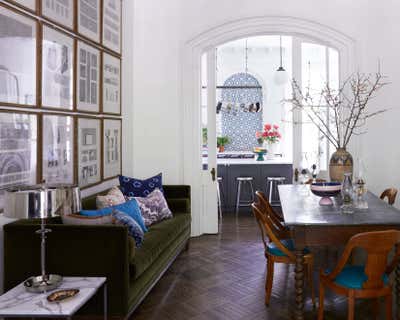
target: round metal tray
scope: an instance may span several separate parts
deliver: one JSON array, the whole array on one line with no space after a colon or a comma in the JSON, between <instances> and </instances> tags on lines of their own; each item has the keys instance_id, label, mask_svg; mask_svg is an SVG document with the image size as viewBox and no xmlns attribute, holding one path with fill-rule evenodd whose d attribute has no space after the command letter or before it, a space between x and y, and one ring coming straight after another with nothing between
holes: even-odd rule
<instances>
[{"instance_id":1,"label":"round metal tray","mask_svg":"<svg viewBox=\"0 0 400 320\"><path fill-rule=\"evenodd\" d=\"M53 290L60 286L62 282L63 277L59 275L55 275L51 274L52 275L47 275L45 279L44 280L42 276L35 276L31 277L24 281L24 285L25 289L29 292L36 293L40 293Z\"/></svg>"}]
</instances>

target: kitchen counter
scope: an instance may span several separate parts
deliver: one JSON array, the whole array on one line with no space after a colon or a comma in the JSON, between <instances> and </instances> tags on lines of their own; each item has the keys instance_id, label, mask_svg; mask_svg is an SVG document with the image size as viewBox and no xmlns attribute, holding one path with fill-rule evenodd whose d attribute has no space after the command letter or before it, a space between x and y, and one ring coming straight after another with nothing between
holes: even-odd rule
<instances>
[{"instance_id":1,"label":"kitchen counter","mask_svg":"<svg viewBox=\"0 0 400 320\"><path fill-rule=\"evenodd\" d=\"M263 161L258 161L254 158L255 159L217 159L217 164L220 165L253 165L274 164L290 164L294 163L290 160L284 158L278 157L277 158L271 159L266 159Z\"/></svg>"}]
</instances>

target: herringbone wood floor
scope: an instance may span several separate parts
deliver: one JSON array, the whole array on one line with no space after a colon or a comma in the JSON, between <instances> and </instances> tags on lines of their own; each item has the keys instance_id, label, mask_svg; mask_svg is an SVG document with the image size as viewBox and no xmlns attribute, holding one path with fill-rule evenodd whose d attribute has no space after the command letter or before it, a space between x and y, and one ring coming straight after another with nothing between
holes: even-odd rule
<instances>
[{"instance_id":1,"label":"herringbone wood floor","mask_svg":"<svg viewBox=\"0 0 400 320\"><path fill-rule=\"evenodd\" d=\"M264 306L264 291L265 261L262 244L259 238L258 226L250 213L240 215L237 220L234 215L226 214L221 223L219 235L207 235L191 239L190 249L179 257L133 315L131 320L223 320L234 320L238 319L255 320L267 319L272 320L291 319L294 302L294 266L276 265L273 289L270 307ZM325 304L325 319L346 319L347 303L344 298L328 294ZM313 249L316 256L316 265L314 275L316 288L318 288L318 278L319 266L329 261L330 265L335 264L336 255L335 250L320 249ZM356 319L373 319L371 309L368 301L358 301L356 309ZM307 295L306 312L307 319L316 319L316 312L312 309L309 291Z\"/></svg>"}]
</instances>

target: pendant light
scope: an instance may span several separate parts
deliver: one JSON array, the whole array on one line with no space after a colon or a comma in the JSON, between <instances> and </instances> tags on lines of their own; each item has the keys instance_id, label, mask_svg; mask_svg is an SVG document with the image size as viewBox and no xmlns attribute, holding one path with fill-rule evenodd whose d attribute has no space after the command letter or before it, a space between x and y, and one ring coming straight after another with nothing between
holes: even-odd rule
<instances>
[{"instance_id":1,"label":"pendant light","mask_svg":"<svg viewBox=\"0 0 400 320\"><path fill-rule=\"evenodd\" d=\"M282 36L280 36L280 66L275 73L274 77L274 81L278 86L282 86L284 85L288 82L289 78L289 76L287 72L283 67L283 63L282 46Z\"/></svg>"}]
</instances>

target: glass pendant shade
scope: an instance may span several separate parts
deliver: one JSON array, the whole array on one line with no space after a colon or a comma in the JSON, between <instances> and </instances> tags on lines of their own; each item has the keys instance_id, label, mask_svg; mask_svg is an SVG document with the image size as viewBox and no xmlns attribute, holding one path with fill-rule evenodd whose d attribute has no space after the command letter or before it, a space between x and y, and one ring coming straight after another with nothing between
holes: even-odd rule
<instances>
[{"instance_id":1,"label":"glass pendant shade","mask_svg":"<svg viewBox=\"0 0 400 320\"><path fill-rule=\"evenodd\" d=\"M275 71L274 77L274 81L277 85L281 86L286 84L288 82L289 78L288 72L281 66L281 68L280 66L276 72Z\"/></svg>"}]
</instances>

